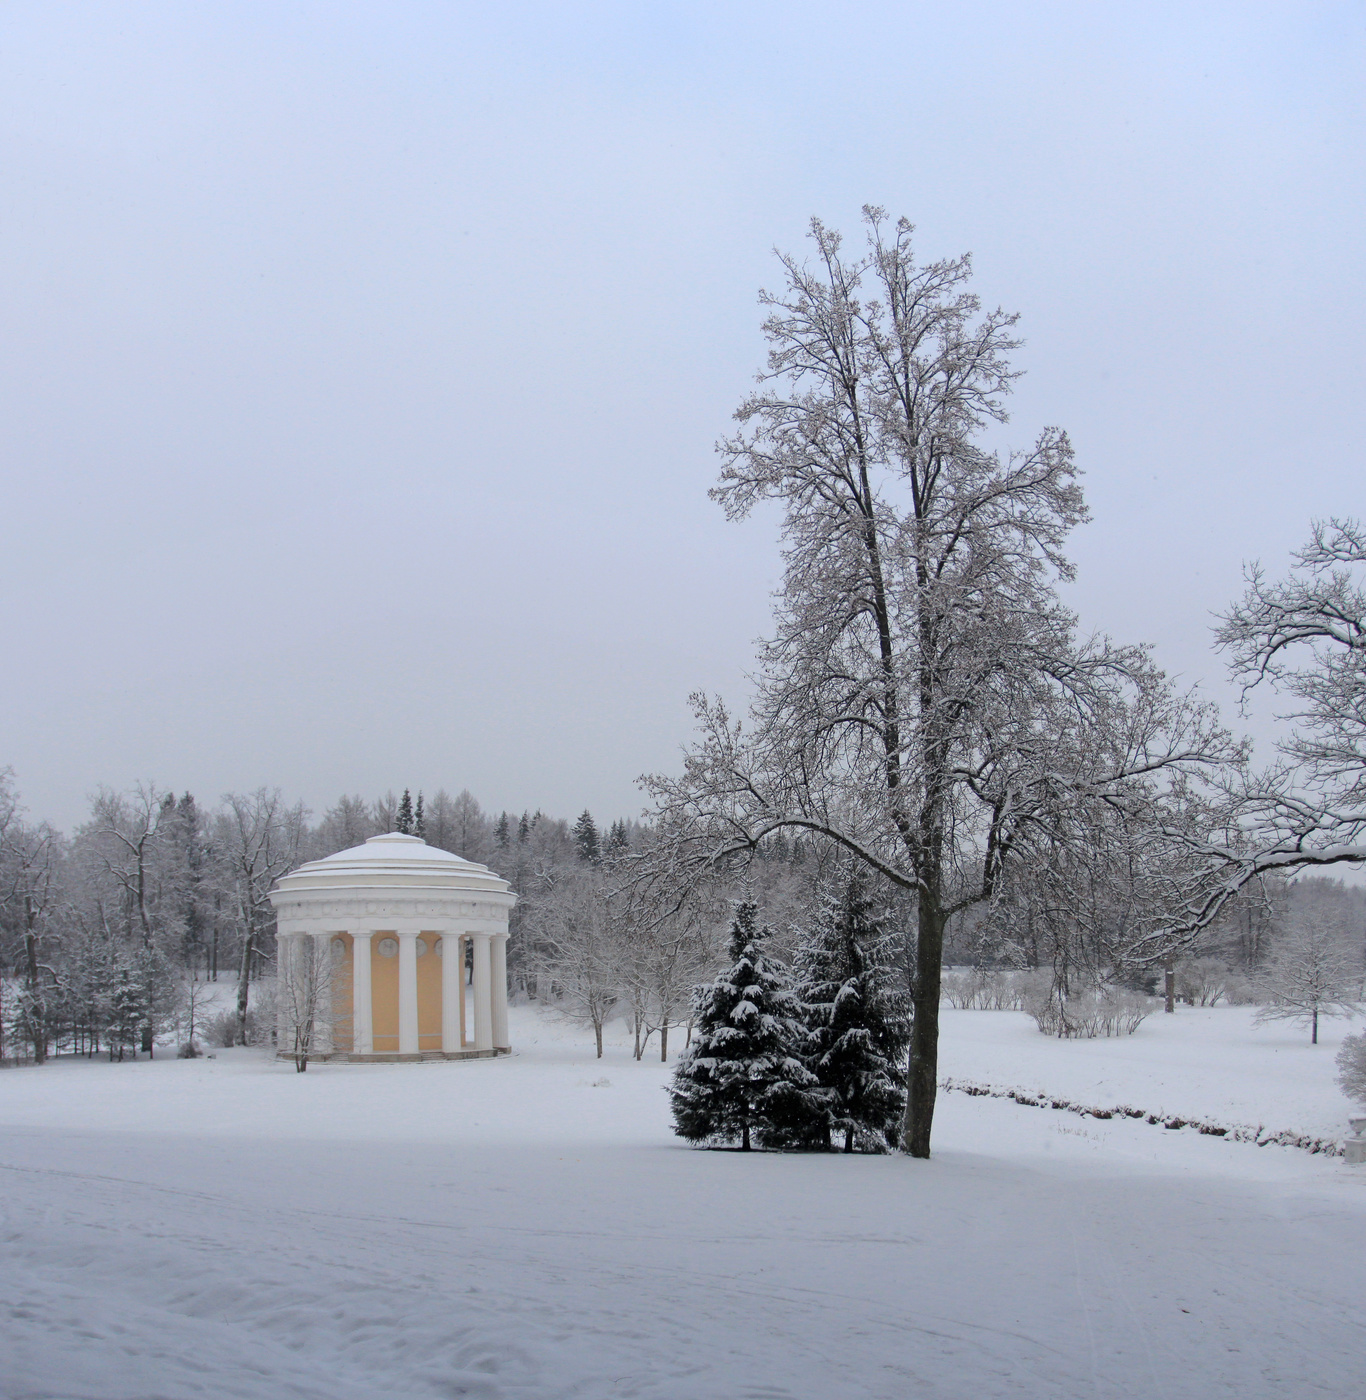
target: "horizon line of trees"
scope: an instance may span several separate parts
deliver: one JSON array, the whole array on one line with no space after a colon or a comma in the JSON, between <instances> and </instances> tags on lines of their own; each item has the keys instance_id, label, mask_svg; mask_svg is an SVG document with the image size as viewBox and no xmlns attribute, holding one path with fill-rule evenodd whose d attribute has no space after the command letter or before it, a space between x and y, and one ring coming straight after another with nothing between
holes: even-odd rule
<instances>
[{"instance_id":1,"label":"horizon line of trees","mask_svg":"<svg viewBox=\"0 0 1366 1400\"><path fill-rule=\"evenodd\" d=\"M230 1036L239 1045L270 1034L270 1018L256 1015L252 990L275 970L275 919L268 895L277 878L301 863L361 844L372 835L405 829L476 862L494 864L516 887L534 888L558 869L626 848L637 838L638 824L618 818L601 840L587 810L574 825L541 812L487 814L471 793L438 790L431 799L388 793L371 801L345 794L313 825L302 802L287 803L278 790L226 794L214 808L148 782L123 792L100 786L92 797L89 817L67 835L47 821L28 821L10 769L0 769L0 1060L21 1056L42 1063L55 1048L84 1053L151 1054L157 1039L183 1018L187 985L230 978L237 984Z\"/></svg>"}]
</instances>

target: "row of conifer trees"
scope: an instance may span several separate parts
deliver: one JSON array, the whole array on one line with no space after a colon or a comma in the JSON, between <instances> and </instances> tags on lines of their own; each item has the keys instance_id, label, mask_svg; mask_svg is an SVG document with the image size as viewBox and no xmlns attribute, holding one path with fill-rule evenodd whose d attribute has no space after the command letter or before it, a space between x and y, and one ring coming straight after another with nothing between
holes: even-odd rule
<instances>
[{"instance_id":1,"label":"row of conifer trees","mask_svg":"<svg viewBox=\"0 0 1366 1400\"><path fill-rule=\"evenodd\" d=\"M862 883L852 877L825 903L814 927L805 935L792 969L765 951L771 932L760 924L755 902L738 900L730 928L730 966L696 994L694 1037L675 1073L670 1092L676 1132L693 1143L787 1150L889 1151L896 1146L905 1100L905 1060L909 1037L909 999L900 986L892 937L877 919Z\"/></svg>"}]
</instances>

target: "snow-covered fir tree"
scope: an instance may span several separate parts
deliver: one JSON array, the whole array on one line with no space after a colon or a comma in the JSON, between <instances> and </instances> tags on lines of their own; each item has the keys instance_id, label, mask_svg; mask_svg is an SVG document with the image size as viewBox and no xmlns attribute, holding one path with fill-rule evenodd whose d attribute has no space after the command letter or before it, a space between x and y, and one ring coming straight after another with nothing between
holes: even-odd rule
<instances>
[{"instance_id":1,"label":"snow-covered fir tree","mask_svg":"<svg viewBox=\"0 0 1366 1400\"><path fill-rule=\"evenodd\" d=\"M426 841L427 830L424 806L424 798L421 790L416 801L413 818L412 834Z\"/></svg>"},{"instance_id":2,"label":"snow-covered fir tree","mask_svg":"<svg viewBox=\"0 0 1366 1400\"><path fill-rule=\"evenodd\" d=\"M787 967L765 956L763 945L769 930L757 928L757 904L744 899L736 903L729 936L732 965L696 993L694 1039L676 1071L670 1091L676 1133L693 1143L740 1143L741 1148L790 1145L798 1140L813 1111L809 1098L815 1079L799 1058L806 1031Z\"/></svg>"},{"instance_id":3,"label":"snow-covered fir tree","mask_svg":"<svg viewBox=\"0 0 1366 1400\"><path fill-rule=\"evenodd\" d=\"M815 928L808 934L799 954L797 994L808 1030L805 1058L819 1089L812 1097L817 1111L807 1131L814 1139L810 1145L826 1148L842 1136L844 1151L886 1152L894 1148L905 1102L905 1065L910 1033L908 997L896 985L891 938L877 919L864 882L854 873L826 900Z\"/></svg>"},{"instance_id":4,"label":"snow-covered fir tree","mask_svg":"<svg viewBox=\"0 0 1366 1400\"><path fill-rule=\"evenodd\" d=\"M395 829L398 833L408 835L413 834L413 805L409 789L405 788L399 804L395 825Z\"/></svg>"},{"instance_id":5,"label":"snow-covered fir tree","mask_svg":"<svg viewBox=\"0 0 1366 1400\"><path fill-rule=\"evenodd\" d=\"M590 811L586 808L576 822L573 829L574 838L578 845L580 857L585 863L597 865L601 857L600 840L596 825Z\"/></svg>"}]
</instances>

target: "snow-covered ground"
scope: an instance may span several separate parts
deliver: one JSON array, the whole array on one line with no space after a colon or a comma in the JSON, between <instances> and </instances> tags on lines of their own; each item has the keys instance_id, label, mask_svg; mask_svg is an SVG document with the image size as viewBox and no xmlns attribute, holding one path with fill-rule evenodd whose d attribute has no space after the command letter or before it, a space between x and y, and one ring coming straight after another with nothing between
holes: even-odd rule
<instances>
[{"instance_id":1,"label":"snow-covered ground","mask_svg":"<svg viewBox=\"0 0 1366 1400\"><path fill-rule=\"evenodd\" d=\"M514 1008L512 1058L458 1064L315 1066L301 1076L258 1051L221 1051L215 1060L72 1064L0 1072L0 1291L0 1392L9 1400L178 1400L182 1398L645 1397L660 1400L777 1400L781 1397L1254 1397L1357 1394L1366 1346L1366 1171L1327 1157L948 1093L940 1097L935 1160L701 1152L684 1147L669 1133L664 1066L634 1063L620 1040L597 1062L583 1033ZM1341 1136L1348 1106L1332 1083L1338 1025L1312 1053L1292 1027L1252 1027L1247 1012L1218 1010L1151 1019L1131 1041L1049 1042L1016 1013L947 1012L944 1073L1075 1097Z\"/></svg>"}]
</instances>

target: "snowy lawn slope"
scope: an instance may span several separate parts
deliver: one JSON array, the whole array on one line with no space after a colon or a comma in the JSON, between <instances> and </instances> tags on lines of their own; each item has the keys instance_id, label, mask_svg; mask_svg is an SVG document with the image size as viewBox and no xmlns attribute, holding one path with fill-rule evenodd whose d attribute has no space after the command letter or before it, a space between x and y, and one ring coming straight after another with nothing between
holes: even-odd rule
<instances>
[{"instance_id":1,"label":"snowy lawn slope","mask_svg":"<svg viewBox=\"0 0 1366 1400\"><path fill-rule=\"evenodd\" d=\"M1134 1035L1094 1040L1062 1040L1041 1035L1027 1013L962 1011L943 1008L941 1076L1054 1094L1103 1109L1125 1105L1155 1113L1215 1121L1226 1126L1245 1125L1341 1141L1353 1108L1337 1086L1334 1059L1344 1037L1362 1029L1339 1017L1321 1021L1319 1045L1311 1045L1308 1029L1283 1021L1255 1025L1253 1007L1178 1008L1176 1014L1151 1014Z\"/></svg>"},{"instance_id":2,"label":"snowy lawn slope","mask_svg":"<svg viewBox=\"0 0 1366 1400\"><path fill-rule=\"evenodd\" d=\"M1366 1339L1360 1303L1366 1272L1366 1172L1334 1159L949 1094L941 1097L934 1161L696 1152L668 1131L664 1066L634 1063L619 1042L598 1062L583 1036L522 1008L513 1010L514 1057L460 1064L313 1067L303 1076L255 1051L222 1052L211 1062L66 1063L0 1073L0 1290L0 1392L9 1400L142 1400L223 1397L403 1400L407 1397L648 1397L652 1400L777 1400L781 1397L1265 1397L1357 1394ZM1237 1016L1186 1012L1127 1042L1049 1043L1011 1013L963 1012L946 1020L945 1073L1136 1101L1168 1092L1169 1104L1270 1122L1291 1110L1309 1127L1341 1113L1314 1076L1334 1051L1299 1057L1284 1030L1256 1030L1272 1063L1305 1067L1271 1079ZM1275 1110L1243 1112L1263 1081Z\"/></svg>"}]
</instances>

